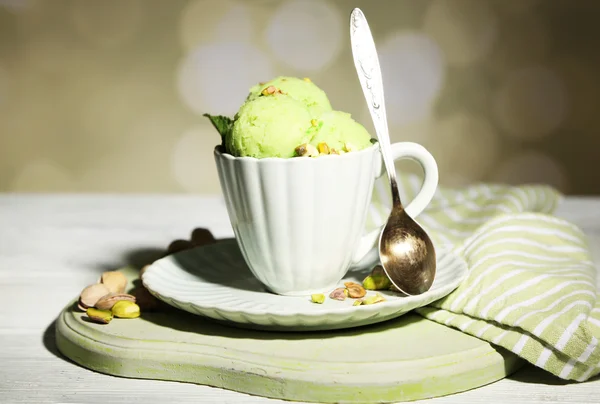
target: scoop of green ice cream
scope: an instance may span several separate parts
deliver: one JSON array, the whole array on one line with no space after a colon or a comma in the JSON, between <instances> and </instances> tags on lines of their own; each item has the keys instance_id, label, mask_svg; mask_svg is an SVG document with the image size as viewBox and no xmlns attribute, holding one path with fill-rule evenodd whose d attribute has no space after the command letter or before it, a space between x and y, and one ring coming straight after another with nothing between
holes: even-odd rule
<instances>
[{"instance_id":1,"label":"scoop of green ice cream","mask_svg":"<svg viewBox=\"0 0 600 404\"><path fill-rule=\"evenodd\" d=\"M309 110L313 118L324 112L332 110L331 104L325 92L308 79L302 79L294 77L281 76L273 79L265 83L257 84L251 88L247 100L253 100L261 96L262 92L266 89L272 86L278 89L282 92L297 100L302 102Z\"/></svg>"},{"instance_id":2,"label":"scoop of green ice cream","mask_svg":"<svg viewBox=\"0 0 600 404\"><path fill-rule=\"evenodd\" d=\"M371 146L371 136L367 130L359 123L354 120L349 113L338 111L331 111L321 114L317 120L317 125L311 131L315 131L310 142L314 147L323 142L331 149L335 149L338 151L346 151L346 146L351 147L353 151L364 149Z\"/></svg>"},{"instance_id":3,"label":"scoop of green ice cream","mask_svg":"<svg viewBox=\"0 0 600 404\"><path fill-rule=\"evenodd\" d=\"M310 141L310 134L306 131L311 125L311 115L307 107L301 102L287 95L281 94L274 94L259 97L247 102L239 109L230 135L225 138L227 151L237 157L245 156L258 158L275 157L287 158L293 157L297 146Z\"/></svg>"}]
</instances>

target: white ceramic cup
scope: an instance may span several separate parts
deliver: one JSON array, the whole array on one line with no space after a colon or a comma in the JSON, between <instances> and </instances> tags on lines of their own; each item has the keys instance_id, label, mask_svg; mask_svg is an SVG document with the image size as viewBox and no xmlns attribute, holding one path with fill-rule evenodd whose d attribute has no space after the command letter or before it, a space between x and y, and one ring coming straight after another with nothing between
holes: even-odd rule
<instances>
[{"instance_id":1,"label":"white ceramic cup","mask_svg":"<svg viewBox=\"0 0 600 404\"><path fill-rule=\"evenodd\" d=\"M214 154L220 182L234 234L245 261L256 278L272 292L282 295L308 295L314 293L326 293L337 285L350 268L376 249L381 228L366 234L365 224L373 192L374 180L384 174L379 142L366 149L341 155L322 156L315 158L267 158L235 157L222 151L220 146L215 147ZM414 218L424 210L434 196L438 183L438 169L434 158L424 147L415 143L404 142L392 144L392 155L394 160L406 158L417 161L424 169L424 182L421 190L406 207L407 213Z\"/></svg>"}]
</instances>

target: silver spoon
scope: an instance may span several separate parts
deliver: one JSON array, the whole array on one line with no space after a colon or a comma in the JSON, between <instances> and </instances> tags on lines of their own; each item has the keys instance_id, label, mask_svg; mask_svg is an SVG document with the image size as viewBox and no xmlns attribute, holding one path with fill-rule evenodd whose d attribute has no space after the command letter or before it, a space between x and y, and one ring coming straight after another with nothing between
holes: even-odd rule
<instances>
[{"instance_id":1,"label":"silver spoon","mask_svg":"<svg viewBox=\"0 0 600 404\"><path fill-rule=\"evenodd\" d=\"M397 186L395 166L391 156L389 134L386 115L382 77L377 52L367 20L360 9L356 8L351 12L350 27L352 51L355 65L374 125L379 142L384 164L390 181L393 205L390 215L379 239L379 253L383 269L394 286L406 295L418 295L430 289L436 273L436 256L434 246L426 232L406 212L401 202Z\"/></svg>"}]
</instances>

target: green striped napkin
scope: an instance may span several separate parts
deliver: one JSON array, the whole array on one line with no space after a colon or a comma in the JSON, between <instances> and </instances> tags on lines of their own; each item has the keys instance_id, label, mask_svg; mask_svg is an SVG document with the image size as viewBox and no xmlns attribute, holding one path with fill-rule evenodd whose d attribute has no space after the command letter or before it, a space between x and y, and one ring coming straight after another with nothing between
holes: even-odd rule
<instances>
[{"instance_id":1,"label":"green striped napkin","mask_svg":"<svg viewBox=\"0 0 600 404\"><path fill-rule=\"evenodd\" d=\"M529 362L563 379L584 381L600 372L600 349L597 342L600 337L600 304L596 296L596 271L584 234L575 225L551 215L562 198L556 190L546 186L510 186L480 184L457 190L440 188L429 206L417 219L439 247L450 247L465 258L470 270L468 278L450 295L416 311L423 316L512 351ZM375 206L372 210L369 220L372 224L381 223L388 215L390 203L389 187L386 177L376 182L374 193ZM410 201L422 185L419 176L397 174L403 201Z\"/></svg>"}]
</instances>

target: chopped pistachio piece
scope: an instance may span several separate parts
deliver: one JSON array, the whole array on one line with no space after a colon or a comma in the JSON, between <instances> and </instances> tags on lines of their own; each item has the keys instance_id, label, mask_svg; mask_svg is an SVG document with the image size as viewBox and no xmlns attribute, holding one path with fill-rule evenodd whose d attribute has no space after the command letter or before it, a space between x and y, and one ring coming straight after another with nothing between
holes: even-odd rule
<instances>
[{"instance_id":1,"label":"chopped pistachio piece","mask_svg":"<svg viewBox=\"0 0 600 404\"><path fill-rule=\"evenodd\" d=\"M347 142L345 143L344 144L344 151L349 152L355 151L356 149L356 147L351 144L352 143Z\"/></svg>"},{"instance_id":2,"label":"chopped pistachio piece","mask_svg":"<svg viewBox=\"0 0 600 404\"><path fill-rule=\"evenodd\" d=\"M325 295L323 294L312 294L311 297L311 301L314 303L320 304L324 303L325 299Z\"/></svg>"},{"instance_id":3,"label":"chopped pistachio piece","mask_svg":"<svg viewBox=\"0 0 600 404\"><path fill-rule=\"evenodd\" d=\"M378 265L373 268L370 274L363 280L363 287L368 290L386 290L390 288L392 284L383 269L382 265Z\"/></svg>"},{"instance_id":4,"label":"chopped pistachio piece","mask_svg":"<svg viewBox=\"0 0 600 404\"><path fill-rule=\"evenodd\" d=\"M346 287L348 291L348 296L352 298L360 298L365 296L366 294L366 290L360 285L356 283L352 282L345 282L344 284Z\"/></svg>"},{"instance_id":5,"label":"chopped pistachio piece","mask_svg":"<svg viewBox=\"0 0 600 404\"><path fill-rule=\"evenodd\" d=\"M298 156L303 157L314 157L318 156L319 153L316 147L310 144L306 143L296 147L295 151Z\"/></svg>"},{"instance_id":6,"label":"chopped pistachio piece","mask_svg":"<svg viewBox=\"0 0 600 404\"><path fill-rule=\"evenodd\" d=\"M341 301L345 300L347 296L347 292L345 288L343 288L339 287L341 288L337 288L330 293L329 297L332 299Z\"/></svg>"},{"instance_id":7,"label":"chopped pistachio piece","mask_svg":"<svg viewBox=\"0 0 600 404\"><path fill-rule=\"evenodd\" d=\"M382 302L386 300L382 295L378 294L374 295L376 296L371 296L364 299L363 300L363 304L366 305L374 304Z\"/></svg>"},{"instance_id":8,"label":"chopped pistachio piece","mask_svg":"<svg viewBox=\"0 0 600 404\"><path fill-rule=\"evenodd\" d=\"M330 150L328 146L325 142L322 142L318 144L317 148L320 154L330 154Z\"/></svg>"}]
</instances>

